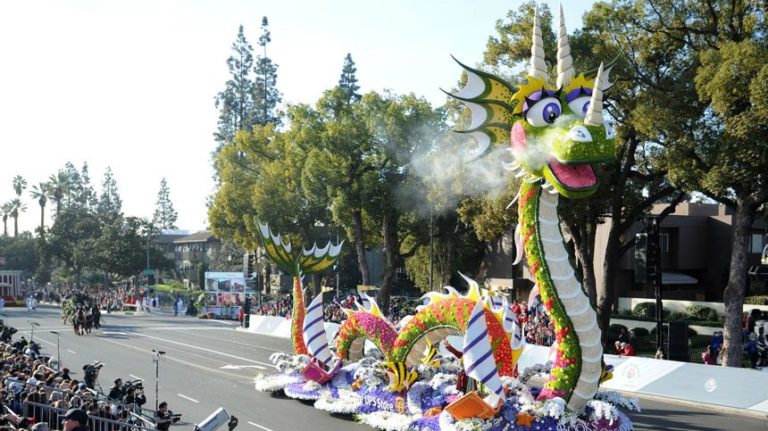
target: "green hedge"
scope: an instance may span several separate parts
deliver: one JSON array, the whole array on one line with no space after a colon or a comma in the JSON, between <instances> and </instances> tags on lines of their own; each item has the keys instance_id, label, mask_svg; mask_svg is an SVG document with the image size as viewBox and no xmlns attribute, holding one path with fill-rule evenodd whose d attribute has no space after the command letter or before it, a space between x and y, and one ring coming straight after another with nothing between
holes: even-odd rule
<instances>
[{"instance_id":1,"label":"green hedge","mask_svg":"<svg viewBox=\"0 0 768 431\"><path fill-rule=\"evenodd\" d=\"M644 302L638 304L634 307L632 312L633 316L637 317L641 319L648 319L655 320L656 316L656 304L653 302ZM662 314L664 318L668 318L670 315L670 311L663 307Z\"/></svg>"},{"instance_id":2,"label":"green hedge","mask_svg":"<svg viewBox=\"0 0 768 431\"><path fill-rule=\"evenodd\" d=\"M722 326L723 322L722 317L713 309L709 307L698 305L693 305L686 308L686 312L671 312L665 308L663 310L663 316L664 320L685 320L697 325L706 326ZM621 310L617 313L614 313L613 317L635 320L646 321L656 321L655 310L655 302L644 302L636 305L631 312L627 310Z\"/></svg>"},{"instance_id":3,"label":"green hedge","mask_svg":"<svg viewBox=\"0 0 768 431\"><path fill-rule=\"evenodd\" d=\"M710 321L718 321L719 319L718 313L713 309L709 307L698 305L693 305L686 308L686 313L689 319L693 320Z\"/></svg>"},{"instance_id":4,"label":"green hedge","mask_svg":"<svg viewBox=\"0 0 768 431\"><path fill-rule=\"evenodd\" d=\"M768 295L759 295L757 296L751 296L745 297L744 304L755 305L768 305Z\"/></svg>"}]
</instances>

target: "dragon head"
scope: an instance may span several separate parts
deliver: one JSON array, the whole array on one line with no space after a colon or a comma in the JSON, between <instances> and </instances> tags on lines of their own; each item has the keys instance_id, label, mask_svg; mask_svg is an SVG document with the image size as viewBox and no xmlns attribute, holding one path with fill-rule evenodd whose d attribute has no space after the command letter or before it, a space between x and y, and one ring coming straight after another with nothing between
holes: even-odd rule
<instances>
[{"instance_id":1,"label":"dragon head","mask_svg":"<svg viewBox=\"0 0 768 431\"><path fill-rule=\"evenodd\" d=\"M543 180L546 186L569 198L583 198L595 193L599 183L591 164L612 159L614 155L613 132L603 119L603 91L609 87L607 72L601 64L595 76L590 78L575 73L561 7L560 14L557 59L557 76L555 84L551 84L544 59L543 44L537 11L534 19L533 42L530 68L526 82L518 86L516 92L509 83L493 75L472 69L460 63L467 73L467 83L458 94L450 94L470 107L473 120L468 130L462 131L476 137L480 145L475 154L481 154L493 143L509 142L516 161L504 166L516 171L518 177L527 175L529 181Z\"/></svg>"}]
</instances>

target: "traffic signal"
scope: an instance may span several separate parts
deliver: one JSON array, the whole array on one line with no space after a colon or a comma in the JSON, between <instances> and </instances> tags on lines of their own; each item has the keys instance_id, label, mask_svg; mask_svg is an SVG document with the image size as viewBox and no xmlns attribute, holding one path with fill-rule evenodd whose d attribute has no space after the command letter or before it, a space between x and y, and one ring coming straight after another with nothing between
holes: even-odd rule
<instances>
[{"instance_id":1,"label":"traffic signal","mask_svg":"<svg viewBox=\"0 0 768 431\"><path fill-rule=\"evenodd\" d=\"M244 313L246 314L250 314L251 310L251 301L252 301L250 296L248 296L245 298L244 307Z\"/></svg>"},{"instance_id":2,"label":"traffic signal","mask_svg":"<svg viewBox=\"0 0 768 431\"><path fill-rule=\"evenodd\" d=\"M635 250L635 282L639 284L656 284L661 271L660 264L659 234L655 233L644 233L636 233Z\"/></svg>"},{"instance_id":3,"label":"traffic signal","mask_svg":"<svg viewBox=\"0 0 768 431\"><path fill-rule=\"evenodd\" d=\"M243 269L244 277L247 279L253 278L252 277L255 269L256 253L246 252L243 258Z\"/></svg>"},{"instance_id":4,"label":"traffic signal","mask_svg":"<svg viewBox=\"0 0 768 431\"><path fill-rule=\"evenodd\" d=\"M656 233L649 233L648 236L646 260L646 272L649 283L655 284L660 275L661 268L660 267L660 258L659 235Z\"/></svg>"},{"instance_id":5,"label":"traffic signal","mask_svg":"<svg viewBox=\"0 0 768 431\"><path fill-rule=\"evenodd\" d=\"M645 284L648 282L647 273L647 253L648 233L637 233L635 241L634 266L634 275L635 283L640 284Z\"/></svg>"}]
</instances>

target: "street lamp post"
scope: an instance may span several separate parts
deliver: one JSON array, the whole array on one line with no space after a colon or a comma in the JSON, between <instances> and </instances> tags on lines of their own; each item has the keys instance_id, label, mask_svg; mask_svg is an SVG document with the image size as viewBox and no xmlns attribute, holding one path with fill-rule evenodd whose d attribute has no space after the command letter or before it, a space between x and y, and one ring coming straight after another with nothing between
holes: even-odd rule
<instances>
[{"instance_id":1,"label":"street lamp post","mask_svg":"<svg viewBox=\"0 0 768 431\"><path fill-rule=\"evenodd\" d=\"M53 334L57 335L57 370L55 371L59 372L61 368L60 344L60 333L57 331L49 331Z\"/></svg>"},{"instance_id":2,"label":"street lamp post","mask_svg":"<svg viewBox=\"0 0 768 431\"><path fill-rule=\"evenodd\" d=\"M433 210L430 206L430 227L429 234L430 238L429 247L429 291L433 291L434 264L433 262L434 258L434 217Z\"/></svg>"},{"instance_id":3,"label":"street lamp post","mask_svg":"<svg viewBox=\"0 0 768 431\"><path fill-rule=\"evenodd\" d=\"M155 360L154 358L156 372L155 379L155 411L159 410L158 409L159 403L159 364L161 356L165 355L166 352L157 350L151 350L155 355Z\"/></svg>"},{"instance_id":4,"label":"street lamp post","mask_svg":"<svg viewBox=\"0 0 768 431\"><path fill-rule=\"evenodd\" d=\"M33 342L34 338L34 327L40 325L37 323L32 321L28 321L28 322L31 326L31 332L30 339L30 343Z\"/></svg>"},{"instance_id":5,"label":"street lamp post","mask_svg":"<svg viewBox=\"0 0 768 431\"><path fill-rule=\"evenodd\" d=\"M339 263L337 260L336 267L336 277L335 275L336 281L336 298L337 300L340 296L340 270ZM338 246L340 241L339 240L339 233L337 228L336 239L336 245Z\"/></svg>"}]
</instances>

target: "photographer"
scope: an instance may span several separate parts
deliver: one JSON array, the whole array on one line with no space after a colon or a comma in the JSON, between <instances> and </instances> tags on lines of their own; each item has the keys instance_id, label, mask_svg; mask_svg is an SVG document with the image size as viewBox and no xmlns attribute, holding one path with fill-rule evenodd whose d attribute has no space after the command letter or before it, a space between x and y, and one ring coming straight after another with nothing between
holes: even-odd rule
<instances>
[{"instance_id":1,"label":"photographer","mask_svg":"<svg viewBox=\"0 0 768 431\"><path fill-rule=\"evenodd\" d=\"M85 384L89 388L94 390L97 379L98 379L99 371L103 365L103 364L99 362L95 362L93 365L87 364L83 366Z\"/></svg>"},{"instance_id":2,"label":"photographer","mask_svg":"<svg viewBox=\"0 0 768 431\"><path fill-rule=\"evenodd\" d=\"M110 389L108 396L110 399L117 400L122 400L125 394L123 388L123 384L122 379L119 378L114 381L114 385Z\"/></svg>"},{"instance_id":3,"label":"photographer","mask_svg":"<svg viewBox=\"0 0 768 431\"><path fill-rule=\"evenodd\" d=\"M134 404L140 407L146 403L146 396L144 395L143 388L141 381L135 382L129 382L125 384L124 389L125 394L123 398L123 404Z\"/></svg>"},{"instance_id":4,"label":"photographer","mask_svg":"<svg viewBox=\"0 0 768 431\"><path fill-rule=\"evenodd\" d=\"M180 420L181 416L180 414L173 414L168 408L167 402L163 401L158 405L158 409L156 413L155 418L156 429L160 431L167 431L172 423L176 423Z\"/></svg>"}]
</instances>

